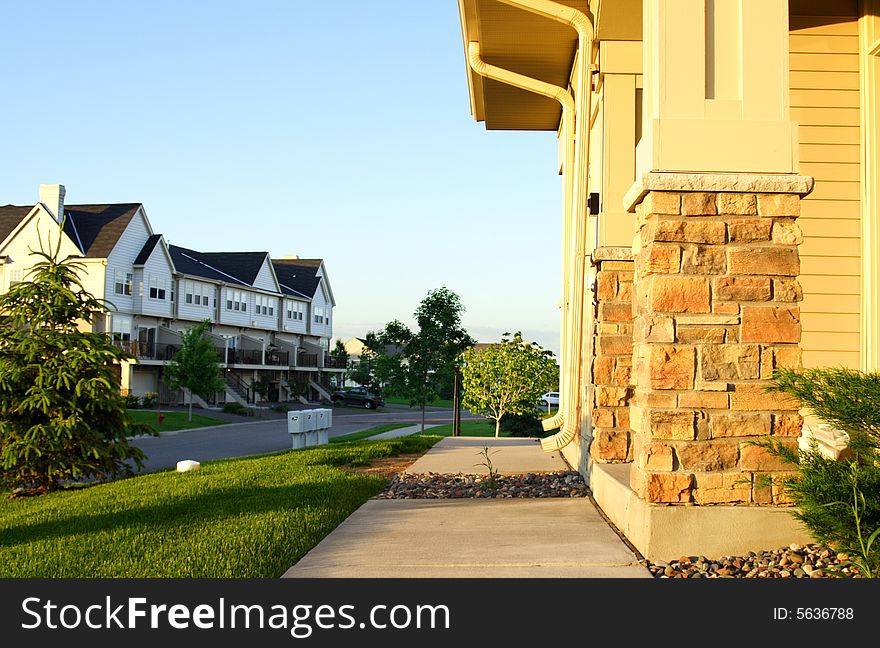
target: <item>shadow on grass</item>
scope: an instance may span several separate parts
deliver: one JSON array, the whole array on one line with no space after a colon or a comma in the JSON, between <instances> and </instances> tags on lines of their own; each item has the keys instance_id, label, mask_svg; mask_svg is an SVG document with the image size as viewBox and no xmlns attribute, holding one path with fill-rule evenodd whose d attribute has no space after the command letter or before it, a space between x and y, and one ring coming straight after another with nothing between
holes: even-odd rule
<instances>
[{"instance_id":1,"label":"shadow on grass","mask_svg":"<svg viewBox=\"0 0 880 648\"><path fill-rule=\"evenodd\" d=\"M238 518L255 514L282 512L301 507L326 506L329 499L338 503L365 500L380 491L388 481L380 477L350 475L337 485L330 486L327 481L283 486L254 486L231 488L211 488L195 494L184 494L165 502L146 505L136 505L127 509L90 514L84 513L63 516L42 522L13 524L6 527L0 537L0 547L8 547L43 540L54 540L73 535L92 534L124 528L144 533L175 529L183 525L205 528L231 516Z\"/></svg>"}]
</instances>

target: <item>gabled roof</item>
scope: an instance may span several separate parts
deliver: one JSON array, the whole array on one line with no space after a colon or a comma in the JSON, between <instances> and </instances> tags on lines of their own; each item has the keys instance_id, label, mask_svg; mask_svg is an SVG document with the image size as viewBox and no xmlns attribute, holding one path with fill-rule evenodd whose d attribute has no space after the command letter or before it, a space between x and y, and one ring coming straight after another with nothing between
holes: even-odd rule
<instances>
[{"instance_id":1,"label":"gabled roof","mask_svg":"<svg viewBox=\"0 0 880 648\"><path fill-rule=\"evenodd\" d=\"M144 265L147 261L158 243L163 236L159 234L152 234L147 240L145 244L134 261L132 265Z\"/></svg>"},{"instance_id":2,"label":"gabled roof","mask_svg":"<svg viewBox=\"0 0 880 648\"><path fill-rule=\"evenodd\" d=\"M316 274L322 263L322 259L273 259L272 263L280 286L284 293L294 296L305 297L311 299L315 294L320 282L320 277Z\"/></svg>"},{"instance_id":3,"label":"gabled roof","mask_svg":"<svg viewBox=\"0 0 880 648\"><path fill-rule=\"evenodd\" d=\"M141 206L139 202L118 204L70 205L65 205L64 231L80 248L84 256L101 258L108 256Z\"/></svg>"},{"instance_id":4,"label":"gabled roof","mask_svg":"<svg viewBox=\"0 0 880 648\"><path fill-rule=\"evenodd\" d=\"M250 286L253 285L268 254L267 252L212 252L210 253L200 253L203 260L214 268L233 277Z\"/></svg>"},{"instance_id":5,"label":"gabled roof","mask_svg":"<svg viewBox=\"0 0 880 648\"><path fill-rule=\"evenodd\" d=\"M5 240L21 221L35 206L25 206L5 205L0 207L0 241Z\"/></svg>"},{"instance_id":6,"label":"gabled roof","mask_svg":"<svg viewBox=\"0 0 880 648\"><path fill-rule=\"evenodd\" d=\"M176 271L186 275L222 282L239 284L249 286L245 281L220 269L214 265L208 254L174 245L169 245L168 249Z\"/></svg>"}]
</instances>

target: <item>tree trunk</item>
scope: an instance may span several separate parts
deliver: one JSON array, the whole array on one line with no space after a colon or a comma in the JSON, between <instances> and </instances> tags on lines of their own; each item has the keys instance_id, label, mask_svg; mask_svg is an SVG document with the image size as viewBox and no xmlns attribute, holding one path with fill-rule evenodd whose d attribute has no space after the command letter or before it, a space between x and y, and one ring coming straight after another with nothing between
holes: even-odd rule
<instances>
[{"instance_id":1,"label":"tree trunk","mask_svg":"<svg viewBox=\"0 0 880 648\"><path fill-rule=\"evenodd\" d=\"M498 438L500 437L500 423L501 417L499 416L495 421L495 437Z\"/></svg>"},{"instance_id":2,"label":"tree trunk","mask_svg":"<svg viewBox=\"0 0 880 648\"><path fill-rule=\"evenodd\" d=\"M421 408L421 433L424 433L425 429L425 405L426 404L422 403Z\"/></svg>"},{"instance_id":3,"label":"tree trunk","mask_svg":"<svg viewBox=\"0 0 880 648\"><path fill-rule=\"evenodd\" d=\"M188 421L192 423L192 409L193 397L192 392L193 391L189 390L189 400Z\"/></svg>"}]
</instances>

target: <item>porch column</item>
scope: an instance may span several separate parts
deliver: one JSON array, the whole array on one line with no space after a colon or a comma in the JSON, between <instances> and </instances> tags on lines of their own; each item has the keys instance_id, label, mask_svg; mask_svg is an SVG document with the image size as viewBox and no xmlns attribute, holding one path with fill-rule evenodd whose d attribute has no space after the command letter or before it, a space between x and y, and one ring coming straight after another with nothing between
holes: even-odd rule
<instances>
[{"instance_id":1,"label":"porch column","mask_svg":"<svg viewBox=\"0 0 880 648\"><path fill-rule=\"evenodd\" d=\"M643 66L644 82L643 135L637 150L637 176L650 171L790 173L797 172L797 126L789 119L788 0L643 0Z\"/></svg>"},{"instance_id":2,"label":"porch column","mask_svg":"<svg viewBox=\"0 0 880 648\"><path fill-rule=\"evenodd\" d=\"M788 0L643 0L643 135L636 149L636 181L625 197L625 208L635 212L633 296L633 396L630 402L631 463L628 467L594 463L593 489L599 505L647 558L668 559L683 555L716 556L810 540L790 514L778 482L788 467L751 442L771 437L794 447L803 425L796 401L764 391L775 367L800 367L799 245L803 239L797 224L801 198L812 190L812 178L798 175L797 125L790 121L788 69Z\"/></svg>"}]
</instances>

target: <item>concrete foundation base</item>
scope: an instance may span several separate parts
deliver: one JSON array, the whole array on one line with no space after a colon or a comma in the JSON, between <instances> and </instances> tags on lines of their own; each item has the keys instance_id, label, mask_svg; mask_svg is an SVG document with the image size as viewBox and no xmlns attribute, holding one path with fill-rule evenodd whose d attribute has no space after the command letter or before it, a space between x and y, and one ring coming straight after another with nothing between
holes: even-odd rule
<instances>
[{"instance_id":1,"label":"concrete foundation base","mask_svg":"<svg viewBox=\"0 0 880 648\"><path fill-rule=\"evenodd\" d=\"M642 555L651 560L672 560L684 555L704 555L711 558L727 555L739 555L748 551L774 549L794 543L803 544L813 541L802 524L791 515L791 509L751 506L718 505L714 506L652 505L639 498L629 486L629 464L594 464L591 469L590 484L594 498L604 513Z\"/></svg>"}]
</instances>

